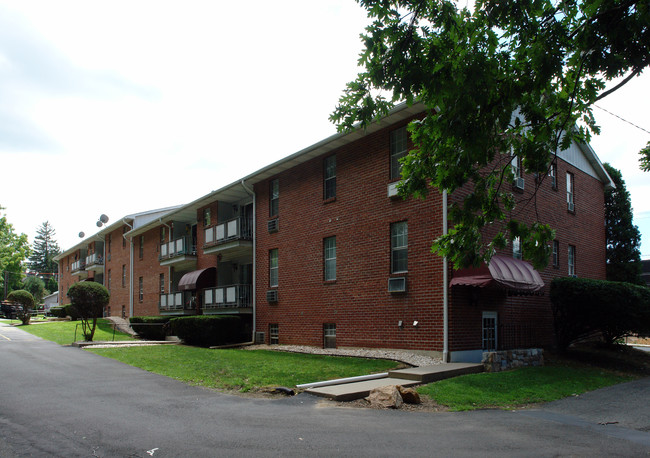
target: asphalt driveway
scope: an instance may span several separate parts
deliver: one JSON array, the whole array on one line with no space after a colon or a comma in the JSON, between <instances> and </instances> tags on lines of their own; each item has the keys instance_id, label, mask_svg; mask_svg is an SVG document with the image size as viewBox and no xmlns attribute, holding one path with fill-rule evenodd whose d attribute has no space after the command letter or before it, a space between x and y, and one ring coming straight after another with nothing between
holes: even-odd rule
<instances>
[{"instance_id":1,"label":"asphalt driveway","mask_svg":"<svg viewBox=\"0 0 650 458\"><path fill-rule=\"evenodd\" d=\"M482 456L498 454L502 456L642 456L650 453L650 378L551 403L537 409L516 411L484 411L453 413L432 413L343 408L308 395L276 400L243 398L194 387L71 347L64 347L34 337L20 330L0 324L0 456L99 456L104 457L259 456Z\"/></svg>"}]
</instances>

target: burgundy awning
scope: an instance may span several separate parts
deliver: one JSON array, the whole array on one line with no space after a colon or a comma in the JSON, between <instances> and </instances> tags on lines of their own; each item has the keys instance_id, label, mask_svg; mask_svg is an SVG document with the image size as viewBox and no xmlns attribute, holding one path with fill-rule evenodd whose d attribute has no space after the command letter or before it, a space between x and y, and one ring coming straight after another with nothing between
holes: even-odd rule
<instances>
[{"instance_id":1,"label":"burgundy awning","mask_svg":"<svg viewBox=\"0 0 650 458\"><path fill-rule=\"evenodd\" d=\"M209 267L209 268L197 270L184 274L181 278L178 284L178 290L180 291L195 290L215 286L215 277L216 267Z\"/></svg>"},{"instance_id":2,"label":"burgundy awning","mask_svg":"<svg viewBox=\"0 0 650 458\"><path fill-rule=\"evenodd\" d=\"M482 264L479 268L462 269L454 273L454 278L451 280L450 285L481 287L488 287L490 286L527 293L539 292L545 286L539 274L529 262L505 256L495 256L491 258L489 265Z\"/></svg>"}]
</instances>

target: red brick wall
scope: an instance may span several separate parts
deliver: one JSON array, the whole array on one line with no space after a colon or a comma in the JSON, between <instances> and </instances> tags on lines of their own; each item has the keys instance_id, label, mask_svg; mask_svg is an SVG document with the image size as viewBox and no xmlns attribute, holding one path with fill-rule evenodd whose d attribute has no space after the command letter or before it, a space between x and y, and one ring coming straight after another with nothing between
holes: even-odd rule
<instances>
[{"instance_id":1,"label":"red brick wall","mask_svg":"<svg viewBox=\"0 0 650 458\"><path fill-rule=\"evenodd\" d=\"M128 240L123 244L123 228L130 229L129 226L122 226L110 232L111 244L109 253L108 241L109 234L106 235L105 242L106 251L105 270L105 277L107 282L108 276L108 270L111 269L111 278L110 299L109 303L111 316L121 316L122 309L123 305L128 317L129 310L129 300L130 264L129 260L130 252L130 245ZM124 285L122 283L122 267L124 264L126 275Z\"/></svg>"},{"instance_id":2,"label":"red brick wall","mask_svg":"<svg viewBox=\"0 0 650 458\"><path fill-rule=\"evenodd\" d=\"M160 274L164 274L166 283L168 282L168 267L160 265L159 255L160 245L160 226L157 226L144 233L143 255L140 259L140 245L141 235L134 236L134 257L133 294L133 316L150 316L159 314ZM143 300L139 299L139 279L141 276L143 280Z\"/></svg>"},{"instance_id":3,"label":"red brick wall","mask_svg":"<svg viewBox=\"0 0 650 458\"><path fill-rule=\"evenodd\" d=\"M279 232L269 234L267 227L269 212L269 181L256 185L257 205L257 317L256 330L268 333L269 323L279 324L279 343L323 345L323 324L336 323L337 346L356 346L428 349L440 347L442 335L442 261L429 253L431 241L441 233L441 196L434 191L426 201L391 199L386 196L389 182L389 132L400 125L364 137L351 144L278 175L280 186L279 209ZM408 255L407 294L391 294L386 289L390 275L390 223L408 221ZM333 153L337 156L337 184L336 201L323 203L323 159ZM336 282L324 282L323 238L336 235L337 255ZM270 305L266 300L266 292L269 288L269 249L279 249L279 303ZM418 327L413 326L414 321L420 322ZM401 319L403 328L397 326Z\"/></svg>"},{"instance_id":4,"label":"red brick wall","mask_svg":"<svg viewBox=\"0 0 650 458\"><path fill-rule=\"evenodd\" d=\"M545 285L543 296L509 296L504 292L480 290L472 305L468 288L455 287L450 290L450 351L481 349L482 311L498 311L498 322L523 335L522 340L529 339L547 347L553 344L553 326L551 306L549 298L550 284L553 278L568 275L568 245L576 246L576 274L581 277L604 279L606 259L604 217L604 184L558 158L557 189L552 188L550 178L546 177L537 191L537 199L533 196L535 179L532 175L525 175L525 192L515 192L518 203L512 217L526 221L538 220L556 229L556 239L559 243L559 268L553 267L551 258L549 266L539 272ZM574 201L575 213L567 212L566 172L573 172L575 179ZM452 195L451 200L458 200L465 194L462 190ZM499 254L513 256L510 247Z\"/></svg>"}]
</instances>

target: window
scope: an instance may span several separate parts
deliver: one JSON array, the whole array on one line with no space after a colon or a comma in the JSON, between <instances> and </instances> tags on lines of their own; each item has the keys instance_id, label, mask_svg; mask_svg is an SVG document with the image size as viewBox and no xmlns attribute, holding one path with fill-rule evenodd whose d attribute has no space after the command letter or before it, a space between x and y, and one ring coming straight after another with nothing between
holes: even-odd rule
<instances>
[{"instance_id":1,"label":"window","mask_svg":"<svg viewBox=\"0 0 650 458\"><path fill-rule=\"evenodd\" d=\"M390 133L390 176L391 180L396 180L401 178L401 163L398 161L407 154L407 133L406 126L405 126Z\"/></svg>"},{"instance_id":2,"label":"window","mask_svg":"<svg viewBox=\"0 0 650 458\"><path fill-rule=\"evenodd\" d=\"M324 277L325 281L329 281L336 280L336 236L324 238Z\"/></svg>"},{"instance_id":3,"label":"window","mask_svg":"<svg viewBox=\"0 0 650 458\"><path fill-rule=\"evenodd\" d=\"M566 176L567 192L567 205L568 211L573 212L574 210L574 175L568 171Z\"/></svg>"},{"instance_id":4,"label":"window","mask_svg":"<svg viewBox=\"0 0 650 458\"><path fill-rule=\"evenodd\" d=\"M126 312L125 305L122 305L122 318L126 318Z\"/></svg>"},{"instance_id":5,"label":"window","mask_svg":"<svg viewBox=\"0 0 650 458\"><path fill-rule=\"evenodd\" d=\"M206 227L210 226L211 222L211 215L210 208L205 208L203 211L203 223L204 227Z\"/></svg>"},{"instance_id":6,"label":"window","mask_svg":"<svg viewBox=\"0 0 650 458\"><path fill-rule=\"evenodd\" d=\"M164 274L160 274L159 278L159 282L160 294L164 294L165 292L165 283Z\"/></svg>"},{"instance_id":7,"label":"window","mask_svg":"<svg viewBox=\"0 0 650 458\"><path fill-rule=\"evenodd\" d=\"M522 170L521 159L519 156L515 156L513 151L512 153L511 151L512 158L511 163L511 170L513 174L515 180L522 177Z\"/></svg>"},{"instance_id":8,"label":"window","mask_svg":"<svg viewBox=\"0 0 650 458\"><path fill-rule=\"evenodd\" d=\"M331 323L327 323L323 325L324 348L336 348L336 324Z\"/></svg>"},{"instance_id":9,"label":"window","mask_svg":"<svg viewBox=\"0 0 650 458\"><path fill-rule=\"evenodd\" d=\"M408 251L408 231L407 222L403 221L404 222L392 223L391 226L391 273L405 272L407 271Z\"/></svg>"},{"instance_id":10,"label":"window","mask_svg":"<svg viewBox=\"0 0 650 458\"><path fill-rule=\"evenodd\" d=\"M269 283L271 287L278 287L278 276L279 272L278 265L278 249L272 249L269 253L269 275L270 283Z\"/></svg>"},{"instance_id":11,"label":"window","mask_svg":"<svg viewBox=\"0 0 650 458\"><path fill-rule=\"evenodd\" d=\"M143 300L143 277L139 277L139 301L142 302Z\"/></svg>"},{"instance_id":12,"label":"window","mask_svg":"<svg viewBox=\"0 0 650 458\"><path fill-rule=\"evenodd\" d=\"M278 344L279 344L279 325L277 324L269 324L269 344L273 345Z\"/></svg>"},{"instance_id":13,"label":"window","mask_svg":"<svg viewBox=\"0 0 650 458\"><path fill-rule=\"evenodd\" d=\"M497 312L483 312L482 317L482 349L485 351L493 351L497 350Z\"/></svg>"},{"instance_id":14,"label":"window","mask_svg":"<svg viewBox=\"0 0 650 458\"><path fill-rule=\"evenodd\" d=\"M110 292L111 288L111 269L108 269L107 276L107 288Z\"/></svg>"},{"instance_id":15,"label":"window","mask_svg":"<svg viewBox=\"0 0 650 458\"><path fill-rule=\"evenodd\" d=\"M324 199L330 199L336 197L336 156L334 155L329 157L324 160Z\"/></svg>"},{"instance_id":16,"label":"window","mask_svg":"<svg viewBox=\"0 0 650 458\"><path fill-rule=\"evenodd\" d=\"M139 259L143 259L144 251L144 235L141 235L139 241Z\"/></svg>"},{"instance_id":17,"label":"window","mask_svg":"<svg viewBox=\"0 0 650 458\"><path fill-rule=\"evenodd\" d=\"M575 246L569 244L568 249L568 275L570 276L574 276L576 275L575 270Z\"/></svg>"},{"instance_id":18,"label":"window","mask_svg":"<svg viewBox=\"0 0 650 458\"><path fill-rule=\"evenodd\" d=\"M108 237L107 249L107 253L109 254L111 253L112 239L112 234L109 234Z\"/></svg>"},{"instance_id":19,"label":"window","mask_svg":"<svg viewBox=\"0 0 650 458\"><path fill-rule=\"evenodd\" d=\"M552 189L557 190L557 165L554 161L550 166L549 171L549 176L551 180L551 183Z\"/></svg>"},{"instance_id":20,"label":"window","mask_svg":"<svg viewBox=\"0 0 650 458\"><path fill-rule=\"evenodd\" d=\"M523 258L522 253L522 249L521 240L518 236L513 239L512 243L513 247L513 258L517 259L521 259Z\"/></svg>"},{"instance_id":21,"label":"window","mask_svg":"<svg viewBox=\"0 0 650 458\"><path fill-rule=\"evenodd\" d=\"M122 265L122 277L121 286L124 288L126 285L126 265Z\"/></svg>"},{"instance_id":22,"label":"window","mask_svg":"<svg viewBox=\"0 0 650 458\"><path fill-rule=\"evenodd\" d=\"M552 264L554 268L559 268L559 243L556 239L552 243Z\"/></svg>"},{"instance_id":23,"label":"window","mask_svg":"<svg viewBox=\"0 0 650 458\"><path fill-rule=\"evenodd\" d=\"M270 189L269 193L270 197L270 216L274 216L278 215L279 209L279 180L275 179L270 182Z\"/></svg>"}]
</instances>

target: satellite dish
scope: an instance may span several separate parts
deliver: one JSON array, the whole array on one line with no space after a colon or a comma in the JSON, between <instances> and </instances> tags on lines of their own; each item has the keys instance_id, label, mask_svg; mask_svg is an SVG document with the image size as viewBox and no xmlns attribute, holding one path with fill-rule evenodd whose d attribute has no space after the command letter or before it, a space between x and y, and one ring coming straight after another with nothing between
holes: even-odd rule
<instances>
[{"instance_id":1,"label":"satellite dish","mask_svg":"<svg viewBox=\"0 0 650 458\"><path fill-rule=\"evenodd\" d=\"M98 222L97 220L97 224L96 222L97 227L102 227L103 224L101 220L99 220Z\"/></svg>"},{"instance_id":2,"label":"satellite dish","mask_svg":"<svg viewBox=\"0 0 650 458\"><path fill-rule=\"evenodd\" d=\"M102 214L99 219L102 223L107 223L109 220L108 216L104 214Z\"/></svg>"},{"instance_id":3,"label":"satellite dish","mask_svg":"<svg viewBox=\"0 0 650 458\"><path fill-rule=\"evenodd\" d=\"M82 232L79 232L78 236L81 238L82 238L86 235L85 234L82 230Z\"/></svg>"}]
</instances>

